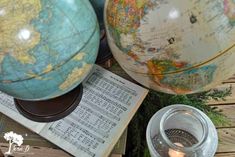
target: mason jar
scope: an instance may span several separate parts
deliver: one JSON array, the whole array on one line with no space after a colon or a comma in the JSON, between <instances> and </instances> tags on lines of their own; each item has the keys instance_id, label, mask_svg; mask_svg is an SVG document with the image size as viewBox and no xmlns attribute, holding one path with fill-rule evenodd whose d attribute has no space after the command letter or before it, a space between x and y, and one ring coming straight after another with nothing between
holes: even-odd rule
<instances>
[{"instance_id":1,"label":"mason jar","mask_svg":"<svg viewBox=\"0 0 235 157\"><path fill-rule=\"evenodd\" d=\"M218 137L216 129L211 120L204 113L197 109L186 105L173 105L162 109L155 114L151 119L148 124L146 134L147 142L150 153L152 157L213 157L217 149L218 141Z\"/></svg>"}]
</instances>

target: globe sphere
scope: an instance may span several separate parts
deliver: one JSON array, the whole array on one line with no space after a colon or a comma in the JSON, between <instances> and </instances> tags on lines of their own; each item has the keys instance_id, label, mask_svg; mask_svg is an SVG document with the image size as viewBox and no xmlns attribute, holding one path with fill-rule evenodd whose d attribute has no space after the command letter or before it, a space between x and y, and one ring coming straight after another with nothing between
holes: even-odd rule
<instances>
[{"instance_id":1,"label":"globe sphere","mask_svg":"<svg viewBox=\"0 0 235 157\"><path fill-rule=\"evenodd\" d=\"M95 13L89 1L85 0L61 0L57 1L53 0L23 0L19 1L11 0L0 0L0 60L0 90L18 99L31 100L41 100L50 99L65 94L80 84L90 71L96 59L99 43L99 28Z\"/></svg>"},{"instance_id":2,"label":"globe sphere","mask_svg":"<svg viewBox=\"0 0 235 157\"><path fill-rule=\"evenodd\" d=\"M145 86L153 89L159 91L172 94L188 94L202 91L210 89L233 74L235 70L234 62L235 58L235 16L234 12L235 6L235 1L225 0L193 1L185 0L147 0L141 1L119 0L107 0L105 7L105 22L109 44L114 56L124 70L134 79Z\"/></svg>"}]
</instances>

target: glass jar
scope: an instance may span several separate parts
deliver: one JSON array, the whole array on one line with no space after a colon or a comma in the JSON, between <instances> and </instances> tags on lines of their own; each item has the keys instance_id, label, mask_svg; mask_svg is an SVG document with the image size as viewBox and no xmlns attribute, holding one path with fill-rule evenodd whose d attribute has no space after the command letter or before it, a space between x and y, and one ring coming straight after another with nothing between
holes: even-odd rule
<instances>
[{"instance_id":1,"label":"glass jar","mask_svg":"<svg viewBox=\"0 0 235 157\"><path fill-rule=\"evenodd\" d=\"M217 149L218 141L218 136L215 127L211 121L204 113L197 109L189 106L183 105L173 105L162 109L155 114L151 119L148 125L146 134L147 142L150 153L152 157L213 157Z\"/></svg>"}]
</instances>

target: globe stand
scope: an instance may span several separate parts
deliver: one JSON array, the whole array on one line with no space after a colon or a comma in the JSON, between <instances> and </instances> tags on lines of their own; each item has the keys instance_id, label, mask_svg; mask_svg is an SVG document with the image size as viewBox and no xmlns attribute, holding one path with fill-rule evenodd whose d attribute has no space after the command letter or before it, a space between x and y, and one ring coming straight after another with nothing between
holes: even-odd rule
<instances>
[{"instance_id":1,"label":"globe stand","mask_svg":"<svg viewBox=\"0 0 235 157\"><path fill-rule=\"evenodd\" d=\"M103 63L109 59L112 58L112 54L108 45L106 34L104 28L102 31L101 29L100 44L98 55L96 61L96 63L101 64L99 63Z\"/></svg>"},{"instance_id":2,"label":"globe stand","mask_svg":"<svg viewBox=\"0 0 235 157\"><path fill-rule=\"evenodd\" d=\"M65 117L71 113L79 104L80 100L81 101L83 90L82 84L80 84L80 85L71 91L70 92L58 97L52 99L40 101L28 101L24 100L14 99L16 107L21 114L27 118L34 121L39 122L50 122L58 120Z\"/></svg>"}]
</instances>

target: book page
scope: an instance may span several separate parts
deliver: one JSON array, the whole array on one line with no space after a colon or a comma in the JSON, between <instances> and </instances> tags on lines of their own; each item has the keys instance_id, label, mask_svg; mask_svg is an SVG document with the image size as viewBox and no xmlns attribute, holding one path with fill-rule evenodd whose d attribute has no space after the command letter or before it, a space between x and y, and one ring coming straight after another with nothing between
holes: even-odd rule
<instances>
[{"instance_id":1,"label":"book page","mask_svg":"<svg viewBox=\"0 0 235 157\"><path fill-rule=\"evenodd\" d=\"M18 111L15 106L13 97L10 96L1 92L0 93L0 112L12 119L28 128L29 129L37 133L39 133L46 124L44 123L40 123L32 121L22 116Z\"/></svg>"},{"instance_id":2,"label":"book page","mask_svg":"<svg viewBox=\"0 0 235 157\"><path fill-rule=\"evenodd\" d=\"M114 146L120 137L135 113L149 91L124 79L98 66L94 66L93 70L83 83L83 96L79 105L75 110L75 111L65 118L55 122L47 124L40 134L47 139L71 154L77 157L107 157L111 152Z\"/></svg>"}]
</instances>

